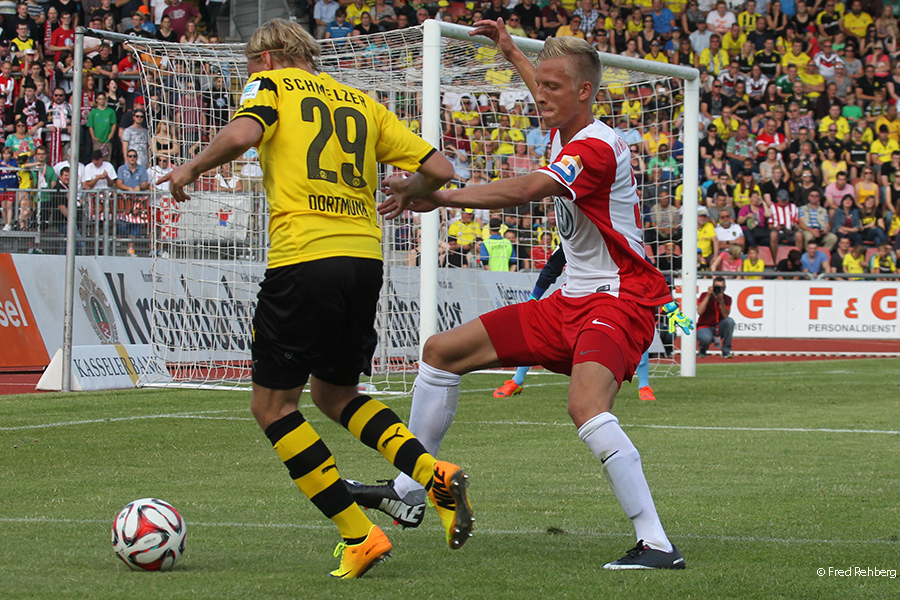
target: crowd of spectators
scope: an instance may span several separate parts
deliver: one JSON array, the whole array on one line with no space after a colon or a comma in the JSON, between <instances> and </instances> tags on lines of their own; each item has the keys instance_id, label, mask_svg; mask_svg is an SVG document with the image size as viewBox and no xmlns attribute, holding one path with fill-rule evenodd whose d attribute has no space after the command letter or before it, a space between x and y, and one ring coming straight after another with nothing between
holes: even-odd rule
<instances>
[{"instance_id":1,"label":"crowd of spectators","mask_svg":"<svg viewBox=\"0 0 900 600\"><path fill-rule=\"evenodd\" d=\"M190 158L229 118L236 104L223 75L203 65L205 77L183 77L177 92L165 97L140 85L139 67L127 42L86 34L81 115L72 115L75 26L84 25L94 29L171 42L192 43L217 43L216 19L223 3L213 0L192 4L176 0L52 0L48 2L21 0L17 3L0 1L0 144L4 147L0 165L0 197L3 231L41 231L58 234L65 231L65 197L70 181L68 151L73 127L81 127L80 163L77 178L84 191L115 190L120 197L116 211L118 235L129 239L148 235L148 191L173 163ZM240 190L241 182L227 173L214 173L203 183L210 189ZM152 120L156 125L151 132L146 124ZM85 204L86 211L98 207Z\"/></svg>"},{"instance_id":2,"label":"crowd of spectators","mask_svg":"<svg viewBox=\"0 0 900 600\"><path fill-rule=\"evenodd\" d=\"M700 136L699 256L702 267L722 271L758 271L769 265L785 271L893 273L900 235L900 120L897 115L900 90L899 3L775 0L606 3L601 0L499 0L418 4L404 0L354 0L348 4L317 0L309 23L317 38L334 39L404 29L431 18L465 24L500 16L515 35L543 39L553 36L581 36L601 51L695 67L701 71L700 132L683 131L681 81L668 78L627 86L609 69L594 112L628 142L642 207L647 255L665 272L681 269L683 136ZM65 212L50 195L17 190L66 190L69 178L65 153L72 129L72 46L75 25L182 43L217 43L215 24L222 2L185 3L180 0L50 0L17 3L0 1L0 134L7 149L0 161L0 198L3 229L63 228ZM126 43L87 36L80 125L82 142L78 181L85 190L147 191L175 163L190 158L230 117L236 103L227 75L202 64L203 76L183 74L170 92L162 81L143 88L138 83L139 68ZM510 90L468 93L457 84L443 92L443 151L456 167L455 186L469 186L525 173L548 163L550 131L543 127L529 94ZM464 211L441 214L447 239L438 252L443 266L501 269L540 269L559 241L552 198L508 212ZM396 249L409 253L410 265L419 261L417 226L412 217L392 227ZM145 199L119 210L120 234L146 234L147 208ZM241 191L242 179L226 170L206 176L200 185L216 191ZM419 131L417 96L391 107L412 130ZM509 73L499 66L488 71L487 84L508 81ZM499 62L493 54L479 50L475 60Z\"/></svg>"},{"instance_id":3,"label":"crowd of spectators","mask_svg":"<svg viewBox=\"0 0 900 600\"><path fill-rule=\"evenodd\" d=\"M855 0L845 5L834 0L787 3L772 1L763 6L751 0L736 8L719 1L703 21L698 13L683 15L682 25L695 28L688 37L692 59L702 72L700 178L705 197L698 218L698 245L702 264L716 271L759 271L764 264L773 264L780 272L835 273L896 273L895 253L900 247L900 121L897 116L900 87L897 14L900 6Z\"/></svg>"},{"instance_id":4,"label":"crowd of spectators","mask_svg":"<svg viewBox=\"0 0 900 600\"><path fill-rule=\"evenodd\" d=\"M802 257L811 245L827 259L814 261L817 272L893 272L900 234L900 119L896 116L900 92L899 3L823 0L782 2L774 0L666 2L643 0L629 4L589 0L457 2L417 5L401 0L371 4L358 0L344 7L331 0L318 0L314 9L316 35L323 38L346 37L409 27L430 18L469 25L482 18L503 18L512 32L525 37L577 36L586 39L600 51L699 68L701 73L700 140L700 260L702 267L721 270L806 269ZM641 196L648 254L662 270L678 270L681 262L681 170L683 161L682 90L678 79L644 85L606 87L598 98L596 114L628 141ZM547 163L549 132L542 128L530 96L516 93L453 93L443 94L444 152L456 166L457 185L471 185L523 173ZM539 268L548 249L558 243L551 199L510 214L444 214L450 242L441 246L441 264L490 268L482 242L498 234L512 242L511 269ZM400 228L399 246L410 245L410 262L418 261L414 232ZM862 261L846 262L841 247L847 244ZM490 218L500 219L500 231L491 233ZM463 237L452 235L465 222ZM419 123L411 117L407 121L414 130Z\"/></svg>"}]
</instances>

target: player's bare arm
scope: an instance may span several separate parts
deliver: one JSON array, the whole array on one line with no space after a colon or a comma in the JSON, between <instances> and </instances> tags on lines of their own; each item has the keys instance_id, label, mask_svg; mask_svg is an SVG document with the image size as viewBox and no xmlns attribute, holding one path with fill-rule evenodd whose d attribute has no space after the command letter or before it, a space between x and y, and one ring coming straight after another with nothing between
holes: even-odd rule
<instances>
[{"instance_id":1,"label":"player's bare arm","mask_svg":"<svg viewBox=\"0 0 900 600\"><path fill-rule=\"evenodd\" d=\"M496 20L481 20L473 24L474 29L468 33L471 37L480 35L489 38L495 43L502 54L515 68L533 96L536 92L535 73L535 66L519 48L514 43L501 17Z\"/></svg>"},{"instance_id":2,"label":"player's bare arm","mask_svg":"<svg viewBox=\"0 0 900 600\"><path fill-rule=\"evenodd\" d=\"M419 196L405 195L395 188L404 184L396 175L385 180L382 189L387 196L386 200L378 206L379 213L390 219L396 218L405 210L413 210L417 212L428 212L440 206L463 208L477 208L498 209L518 206L553 195L567 195L566 188L547 175L537 172L523 176L502 180L481 186L458 189L437 191L431 194Z\"/></svg>"},{"instance_id":3,"label":"player's bare arm","mask_svg":"<svg viewBox=\"0 0 900 600\"><path fill-rule=\"evenodd\" d=\"M176 168L158 181L157 185L170 181L170 191L174 199L179 203L190 199L183 188L197 180L200 174L232 161L239 157L259 140L263 133L263 128L254 118L238 118L228 124L215 136L207 148L190 161Z\"/></svg>"},{"instance_id":4,"label":"player's bare arm","mask_svg":"<svg viewBox=\"0 0 900 600\"><path fill-rule=\"evenodd\" d=\"M441 152L433 152L417 171L411 175L399 175L386 179L383 183L383 191L392 196L398 204L408 205L414 198L424 197L436 191L454 176L453 166ZM379 207L381 214L385 214ZM386 202L380 206L385 206Z\"/></svg>"}]
</instances>

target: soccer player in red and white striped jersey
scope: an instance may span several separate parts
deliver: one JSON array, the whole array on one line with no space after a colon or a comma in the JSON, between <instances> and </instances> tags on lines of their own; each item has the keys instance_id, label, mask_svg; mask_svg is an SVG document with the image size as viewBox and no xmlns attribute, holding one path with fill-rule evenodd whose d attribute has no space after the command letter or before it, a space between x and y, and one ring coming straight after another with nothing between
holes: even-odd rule
<instances>
[{"instance_id":1,"label":"soccer player in red and white striped jersey","mask_svg":"<svg viewBox=\"0 0 900 600\"><path fill-rule=\"evenodd\" d=\"M630 380L656 329L656 308L672 300L665 278L644 258L639 205L629 146L608 126L593 117L591 108L601 80L598 53L585 41L572 37L548 39L535 67L513 43L501 19L476 23L474 33L491 37L527 84L546 124L551 128L551 164L530 174L477 187L442 191L415 197L405 191L405 180L396 176L385 181L386 200L378 210L391 219L408 209L426 212L440 206L496 209L515 206L553 196L559 234L568 262L568 281L562 289L537 302L527 302L495 310L452 330L433 336L426 342L413 397L410 428L426 447L436 452L456 411L461 375L485 367L539 365L571 376L567 408L581 438L596 456L620 504L634 525L638 544L623 558L603 565L609 569L684 568L684 560L663 530L642 470L639 453L610 411L623 378ZM415 489L412 481L401 476L385 492L400 500Z\"/></svg>"}]
</instances>

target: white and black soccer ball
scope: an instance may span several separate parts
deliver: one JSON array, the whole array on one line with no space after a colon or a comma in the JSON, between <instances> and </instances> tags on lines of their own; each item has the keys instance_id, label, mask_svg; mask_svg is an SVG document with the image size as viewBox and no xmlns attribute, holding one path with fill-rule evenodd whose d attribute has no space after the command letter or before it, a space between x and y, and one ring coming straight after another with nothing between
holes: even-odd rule
<instances>
[{"instance_id":1,"label":"white and black soccer ball","mask_svg":"<svg viewBox=\"0 0 900 600\"><path fill-rule=\"evenodd\" d=\"M171 569L185 550L186 536L186 526L181 516L173 506L166 502L153 498L144 498L129 503L118 514L112 526L112 543L115 554L133 570L162 571Z\"/></svg>"}]
</instances>

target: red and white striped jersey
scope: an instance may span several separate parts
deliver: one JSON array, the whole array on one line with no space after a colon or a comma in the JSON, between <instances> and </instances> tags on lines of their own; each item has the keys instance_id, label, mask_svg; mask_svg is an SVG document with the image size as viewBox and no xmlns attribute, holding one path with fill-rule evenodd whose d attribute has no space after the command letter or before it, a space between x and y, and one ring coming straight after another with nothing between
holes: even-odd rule
<instances>
[{"instance_id":1,"label":"red and white striped jersey","mask_svg":"<svg viewBox=\"0 0 900 600\"><path fill-rule=\"evenodd\" d=\"M778 230L785 229L797 229L799 221L799 212L797 207L794 203L789 203L783 206L779 203L771 205L772 215L768 220L770 227Z\"/></svg>"},{"instance_id":2,"label":"red and white striped jersey","mask_svg":"<svg viewBox=\"0 0 900 600\"><path fill-rule=\"evenodd\" d=\"M579 132L563 148L557 128L551 131L551 164L539 170L567 188L569 197L555 196L554 201L558 231L568 262L568 281L562 289L563 296L580 297L595 293L606 293L647 306L661 305L672 299L663 275L645 259L636 182L632 173L629 146L608 126L596 120Z\"/></svg>"}]
</instances>

